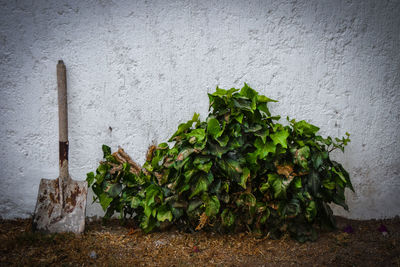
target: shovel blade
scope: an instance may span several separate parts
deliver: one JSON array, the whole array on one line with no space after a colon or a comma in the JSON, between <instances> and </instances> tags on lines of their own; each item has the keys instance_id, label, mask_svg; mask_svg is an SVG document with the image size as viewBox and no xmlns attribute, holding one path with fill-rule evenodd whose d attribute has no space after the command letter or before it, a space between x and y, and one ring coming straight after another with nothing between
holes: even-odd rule
<instances>
[{"instance_id":1,"label":"shovel blade","mask_svg":"<svg viewBox=\"0 0 400 267\"><path fill-rule=\"evenodd\" d=\"M62 205L60 195L58 183L59 179L53 180L45 179L41 179L32 227L34 231L39 231L51 233L69 232L78 233L83 233L85 226L85 219L86 199L88 186L86 181L77 181L71 180L64 189L64 205Z\"/></svg>"}]
</instances>

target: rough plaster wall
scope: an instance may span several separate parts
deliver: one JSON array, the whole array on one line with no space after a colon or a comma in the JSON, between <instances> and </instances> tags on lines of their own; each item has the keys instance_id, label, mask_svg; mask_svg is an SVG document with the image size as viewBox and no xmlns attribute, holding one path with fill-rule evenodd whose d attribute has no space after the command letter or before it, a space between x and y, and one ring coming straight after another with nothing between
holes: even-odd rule
<instances>
[{"instance_id":1,"label":"rough plaster wall","mask_svg":"<svg viewBox=\"0 0 400 267\"><path fill-rule=\"evenodd\" d=\"M322 135L341 136L347 131L352 134L352 140L344 155L340 153L334 155L350 172L357 193L347 192L350 214L336 208L336 213L353 218L373 218L392 217L400 214L400 202L398 197L400 186L400 77L400 1L306 1L113 1L10 1L0 0L0 216L5 218L26 217L33 213L40 177L56 178L58 174L58 133L55 65L61 57L67 65L69 97L70 173L75 180L84 180L86 172L94 170L101 157L101 144L106 143L114 149L120 144L138 163L143 163L146 148L152 141L161 142L167 139L181 122L188 120L194 112L200 112L202 119L206 117L208 105L207 92L212 92L217 85L223 88L240 87L245 82L267 96L281 101L270 106L273 113L307 120L321 127ZM99 206L88 205L88 215L101 214Z\"/></svg>"}]
</instances>

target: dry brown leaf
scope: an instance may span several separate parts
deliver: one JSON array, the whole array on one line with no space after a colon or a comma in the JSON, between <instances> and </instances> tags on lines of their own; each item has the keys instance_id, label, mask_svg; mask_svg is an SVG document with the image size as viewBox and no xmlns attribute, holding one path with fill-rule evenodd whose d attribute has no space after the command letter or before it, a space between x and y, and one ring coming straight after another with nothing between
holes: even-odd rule
<instances>
[{"instance_id":1,"label":"dry brown leaf","mask_svg":"<svg viewBox=\"0 0 400 267\"><path fill-rule=\"evenodd\" d=\"M155 145L150 145L148 148L146 155L146 161L150 161L149 162L152 160L153 156L153 152L156 150L157 146Z\"/></svg>"},{"instance_id":2,"label":"dry brown leaf","mask_svg":"<svg viewBox=\"0 0 400 267\"><path fill-rule=\"evenodd\" d=\"M132 235L138 232L139 231L141 230L139 229L137 229L131 228L128 233L127 235Z\"/></svg>"},{"instance_id":3,"label":"dry brown leaf","mask_svg":"<svg viewBox=\"0 0 400 267\"><path fill-rule=\"evenodd\" d=\"M195 229L196 231L200 230L206 225L208 220L208 216L204 213L206 212L203 212L200 217L199 219L199 223Z\"/></svg>"},{"instance_id":4,"label":"dry brown leaf","mask_svg":"<svg viewBox=\"0 0 400 267\"><path fill-rule=\"evenodd\" d=\"M277 172L279 175L283 175L287 178L289 178L291 175L293 171L293 165L287 164L283 165L278 165L276 166L277 170Z\"/></svg>"},{"instance_id":5,"label":"dry brown leaf","mask_svg":"<svg viewBox=\"0 0 400 267\"><path fill-rule=\"evenodd\" d=\"M158 181L158 184L161 185L162 185L162 181L163 175L157 172L152 173L155 175Z\"/></svg>"}]
</instances>

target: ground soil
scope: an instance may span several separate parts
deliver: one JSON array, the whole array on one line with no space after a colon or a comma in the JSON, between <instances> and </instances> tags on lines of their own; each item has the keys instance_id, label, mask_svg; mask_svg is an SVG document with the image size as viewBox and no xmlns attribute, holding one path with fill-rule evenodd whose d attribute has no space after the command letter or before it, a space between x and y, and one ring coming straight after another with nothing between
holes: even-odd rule
<instances>
[{"instance_id":1,"label":"ground soil","mask_svg":"<svg viewBox=\"0 0 400 267\"><path fill-rule=\"evenodd\" d=\"M100 221L88 222L85 233L81 235L67 234L51 234L32 233L30 227L30 220L0 220L0 266L27 265L85 266L89 265L104 266L191 266L285 266L289 265L326 266L400 266L400 219L359 221L338 218L338 230L331 232L322 232L316 242L299 243L286 236L279 240L274 240L267 238L257 238L248 233L224 234L206 232L186 233L175 230L145 234L133 226L128 224L123 226L117 221L111 221L105 224ZM382 224L388 229L387 235L378 230ZM343 229L352 230L352 233L345 233Z\"/></svg>"}]
</instances>

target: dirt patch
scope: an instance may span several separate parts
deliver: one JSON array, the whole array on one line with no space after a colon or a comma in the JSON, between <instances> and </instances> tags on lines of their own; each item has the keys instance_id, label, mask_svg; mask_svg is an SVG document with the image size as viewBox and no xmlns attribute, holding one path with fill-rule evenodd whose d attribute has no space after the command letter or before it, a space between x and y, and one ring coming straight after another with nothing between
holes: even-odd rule
<instances>
[{"instance_id":1,"label":"dirt patch","mask_svg":"<svg viewBox=\"0 0 400 267\"><path fill-rule=\"evenodd\" d=\"M1 266L18 265L84 265L170 266L281 266L294 265L321 266L400 266L400 219L359 221L338 218L338 231L321 233L317 241L302 244L295 241L286 236L279 240L273 240L266 238L258 239L248 233L226 234L211 233L202 231L191 234L175 230L144 234L132 224L121 226L119 222L113 220L103 225L100 221L88 223L85 233L81 235L67 234L48 234L32 233L30 227L30 220L0 220L0 262Z\"/></svg>"}]
</instances>

